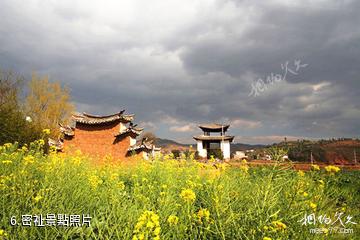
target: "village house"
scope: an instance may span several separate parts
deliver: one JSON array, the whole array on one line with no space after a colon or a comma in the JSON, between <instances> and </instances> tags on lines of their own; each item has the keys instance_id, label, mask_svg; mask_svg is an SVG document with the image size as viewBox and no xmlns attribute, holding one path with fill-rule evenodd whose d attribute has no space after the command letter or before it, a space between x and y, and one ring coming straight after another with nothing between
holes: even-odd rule
<instances>
[{"instance_id":1,"label":"village house","mask_svg":"<svg viewBox=\"0 0 360 240\"><path fill-rule=\"evenodd\" d=\"M208 158L208 153L212 150L221 150L222 154L223 154L223 158L227 160L230 159L230 144L233 140L235 136L229 136L225 135L225 133L231 125L225 125L213 123L214 124L203 124L198 127L203 130L203 135L193 136L197 143L197 150L200 157L204 158ZM209 133L220 133L220 135L212 135Z\"/></svg>"},{"instance_id":2,"label":"village house","mask_svg":"<svg viewBox=\"0 0 360 240\"><path fill-rule=\"evenodd\" d=\"M111 115L103 116L93 115L85 113L76 113L71 116L70 125L60 125L60 130L62 134L59 141L49 140L49 144L56 147L58 150L63 151L79 150L83 153L91 156L98 157L111 156L115 159L122 159L134 155L139 155L145 158L147 158L160 150L151 143L146 141L146 139L138 143L136 138L142 133L143 128L140 128L133 124L134 116L133 114L124 114L125 110Z\"/></svg>"}]
</instances>

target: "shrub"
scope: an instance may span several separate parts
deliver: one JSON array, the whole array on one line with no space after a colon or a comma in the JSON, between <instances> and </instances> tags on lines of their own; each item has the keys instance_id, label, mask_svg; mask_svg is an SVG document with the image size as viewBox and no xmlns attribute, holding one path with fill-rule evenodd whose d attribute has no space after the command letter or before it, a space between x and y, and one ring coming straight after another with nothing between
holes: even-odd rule
<instances>
[{"instance_id":1,"label":"shrub","mask_svg":"<svg viewBox=\"0 0 360 240\"><path fill-rule=\"evenodd\" d=\"M180 157L180 150L174 149L176 150L173 150L171 151L175 159L181 158Z\"/></svg>"},{"instance_id":2,"label":"shrub","mask_svg":"<svg viewBox=\"0 0 360 240\"><path fill-rule=\"evenodd\" d=\"M207 154L207 158L210 159L212 155L215 159L217 159L223 160L223 154L221 150L222 149L208 149Z\"/></svg>"}]
</instances>

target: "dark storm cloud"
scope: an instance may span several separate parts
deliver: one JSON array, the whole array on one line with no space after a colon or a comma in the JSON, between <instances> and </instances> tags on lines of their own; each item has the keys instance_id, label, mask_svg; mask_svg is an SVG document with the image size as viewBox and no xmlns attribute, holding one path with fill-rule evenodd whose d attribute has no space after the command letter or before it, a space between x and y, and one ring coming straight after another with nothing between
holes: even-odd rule
<instances>
[{"instance_id":1,"label":"dark storm cloud","mask_svg":"<svg viewBox=\"0 0 360 240\"><path fill-rule=\"evenodd\" d=\"M137 1L110 1L105 4L99 1L66 1L52 2L30 1L25 2L0 0L0 66L28 74L33 70L50 76L69 86L79 111L99 113L109 113L125 108L137 116L136 120L146 126L150 126L161 136L190 142L191 135L197 132L195 124L206 121L227 121L233 124L231 130L236 135L247 135L238 139L268 142L277 141L286 135L293 137L354 137L360 135L360 69L360 14L360 3L356 1L238 1L156 1L152 3ZM294 59L308 65L296 75L288 74L285 80L270 86L257 97L249 96L251 84L259 78L264 79L272 73L283 73L281 65L288 61L289 68L293 68Z\"/></svg>"}]
</instances>

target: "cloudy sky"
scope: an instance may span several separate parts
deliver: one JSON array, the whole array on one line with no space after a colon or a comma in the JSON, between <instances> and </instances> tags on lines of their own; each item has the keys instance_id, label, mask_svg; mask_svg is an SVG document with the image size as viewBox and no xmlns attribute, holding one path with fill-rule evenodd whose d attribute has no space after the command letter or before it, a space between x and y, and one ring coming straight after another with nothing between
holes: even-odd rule
<instances>
[{"instance_id":1,"label":"cloudy sky","mask_svg":"<svg viewBox=\"0 0 360 240\"><path fill-rule=\"evenodd\" d=\"M130 0L107 0L103 1L85 0L54 0L40 1L0 0L0 68L14 70L27 76L33 71L50 76L51 80L58 80L69 87L78 110L96 114L108 114L124 109L136 115L136 122L160 137L173 139L192 144L192 135L200 133L196 125L205 122L216 122L231 123L230 133L236 136L235 142L254 143L270 143L282 140L286 135L288 139L305 138L360 137L360 1L334 0L287 0L258 1L254 0L154 0L150 1Z\"/></svg>"}]
</instances>

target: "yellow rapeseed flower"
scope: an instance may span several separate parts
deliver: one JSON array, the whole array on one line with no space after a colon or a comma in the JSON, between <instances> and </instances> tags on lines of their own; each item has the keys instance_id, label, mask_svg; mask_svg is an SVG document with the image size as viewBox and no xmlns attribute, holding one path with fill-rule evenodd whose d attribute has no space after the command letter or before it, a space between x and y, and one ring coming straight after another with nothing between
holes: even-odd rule
<instances>
[{"instance_id":1,"label":"yellow rapeseed flower","mask_svg":"<svg viewBox=\"0 0 360 240\"><path fill-rule=\"evenodd\" d=\"M125 183L123 181L119 181L117 184L117 186L120 190L124 190L125 188Z\"/></svg>"},{"instance_id":2,"label":"yellow rapeseed flower","mask_svg":"<svg viewBox=\"0 0 360 240\"><path fill-rule=\"evenodd\" d=\"M272 223L277 230L284 231L287 227L285 224L280 221L273 221Z\"/></svg>"},{"instance_id":3,"label":"yellow rapeseed flower","mask_svg":"<svg viewBox=\"0 0 360 240\"><path fill-rule=\"evenodd\" d=\"M0 229L0 239L4 238L8 236L6 232L4 231L6 230Z\"/></svg>"},{"instance_id":4,"label":"yellow rapeseed flower","mask_svg":"<svg viewBox=\"0 0 360 240\"><path fill-rule=\"evenodd\" d=\"M25 156L24 159L24 164L26 165L34 163L35 158L31 155L27 155L29 156Z\"/></svg>"},{"instance_id":5,"label":"yellow rapeseed flower","mask_svg":"<svg viewBox=\"0 0 360 240\"><path fill-rule=\"evenodd\" d=\"M273 240L269 237L264 237L263 240Z\"/></svg>"},{"instance_id":6,"label":"yellow rapeseed flower","mask_svg":"<svg viewBox=\"0 0 360 240\"><path fill-rule=\"evenodd\" d=\"M160 236L159 235L161 231L161 227L156 227L154 231L153 232L156 236Z\"/></svg>"},{"instance_id":7,"label":"yellow rapeseed flower","mask_svg":"<svg viewBox=\"0 0 360 240\"><path fill-rule=\"evenodd\" d=\"M97 185L101 185L103 181L96 175L93 175L88 178L90 185L93 189L95 189L99 186Z\"/></svg>"},{"instance_id":8,"label":"yellow rapeseed flower","mask_svg":"<svg viewBox=\"0 0 360 240\"><path fill-rule=\"evenodd\" d=\"M334 174L340 171L340 168L335 166L329 165L330 166L326 166L325 169L328 173L333 174Z\"/></svg>"},{"instance_id":9,"label":"yellow rapeseed flower","mask_svg":"<svg viewBox=\"0 0 360 240\"><path fill-rule=\"evenodd\" d=\"M248 172L249 167L247 165L243 165L239 167L240 170L245 173L249 173Z\"/></svg>"},{"instance_id":10,"label":"yellow rapeseed flower","mask_svg":"<svg viewBox=\"0 0 360 240\"><path fill-rule=\"evenodd\" d=\"M317 165L313 164L312 166L311 164L311 169L317 171L321 170L319 169L321 168Z\"/></svg>"},{"instance_id":11,"label":"yellow rapeseed flower","mask_svg":"<svg viewBox=\"0 0 360 240\"><path fill-rule=\"evenodd\" d=\"M159 234L160 236L161 229L159 221L159 216L155 213L152 211L145 211L138 219L138 221L133 232L134 234L133 239L144 239L144 236L151 236L154 238L159 239Z\"/></svg>"},{"instance_id":12,"label":"yellow rapeseed flower","mask_svg":"<svg viewBox=\"0 0 360 240\"><path fill-rule=\"evenodd\" d=\"M180 197L186 201L187 202L194 202L196 198L196 195L193 190L189 189L183 189L180 194Z\"/></svg>"},{"instance_id":13,"label":"yellow rapeseed flower","mask_svg":"<svg viewBox=\"0 0 360 240\"><path fill-rule=\"evenodd\" d=\"M4 164L11 164L13 162L10 160L5 160L1 162Z\"/></svg>"},{"instance_id":14,"label":"yellow rapeseed flower","mask_svg":"<svg viewBox=\"0 0 360 240\"><path fill-rule=\"evenodd\" d=\"M39 202L43 197L39 195L38 195L33 199L35 202Z\"/></svg>"},{"instance_id":15,"label":"yellow rapeseed flower","mask_svg":"<svg viewBox=\"0 0 360 240\"><path fill-rule=\"evenodd\" d=\"M74 156L72 159L73 164L77 166L79 166L80 165L82 161L81 157L77 156Z\"/></svg>"},{"instance_id":16,"label":"yellow rapeseed flower","mask_svg":"<svg viewBox=\"0 0 360 240\"><path fill-rule=\"evenodd\" d=\"M79 156L82 155L82 151L79 149L78 148L75 152L75 155Z\"/></svg>"},{"instance_id":17,"label":"yellow rapeseed flower","mask_svg":"<svg viewBox=\"0 0 360 240\"><path fill-rule=\"evenodd\" d=\"M10 148L12 145L12 143L5 143L3 146L6 148Z\"/></svg>"},{"instance_id":18,"label":"yellow rapeseed flower","mask_svg":"<svg viewBox=\"0 0 360 240\"><path fill-rule=\"evenodd\" d=\"M225 164L219 163L221 164L216 164L217 168L221 171L227 170L226 169L226 164Z\"/></svg>"},{"instance_id":19,"label":"yellow rapeseed flower","mask_svg":"<svg viewBox=\"0 0 360 240\"><path fill-rule=\"evenodd\" d=\"M110 176L110 180L114 181L118 180L119 176L119 174L117 173L112 173Z\"/></svg>"},{"instance_id":20,"label":"yellow rapeseed flower","mask_svg":"<svg viewBox=\"0 0 360 240\"><path fill-rule=\"evenodd\" d=\"M170 215L167 220L167 222L171 225L177 225L178 221L179 220L177 216L173 215Z\"/></svg>"},{"instance_id":21,"label":"yellow rapeseed flower","mask_svg":"<svg viewBox=\"0 0 360 240\"><path fill-rule=\"evenodd\" d=\"M209 221L210 215L210 214L209 210L205 209L207 208L203 209L202 208L198 211L197 216L199 221L201 222L203 218L205 221Z\"/></svg>"},{"instance_id":22,"label":"yellow rapeseed flower","mask_svg":"<svg viewBox=\"0 0 360 240\"><path fill-rule=\"evenodd\" d=\"M307 197L308 195L307 191L306 193L305 191L303 194L304 197Z\"/></svg>"},{"instance_id":23,"label":"yellow rapeseed flower","mask_svg":"<svg viewBox=\"0 0 360 240\"><path fill-rule=\"evenodd\" d=\"M310 201L309 206L314 210L316 210L317 206L315 203L311 202Z\"/></svg>"},{"instance_id":24,"label":"yellow rapeseed flower","mask_svg":"<svg viewBox=\"0 0 360 240\"><path fill-rule=\"evenodd\" d=\"M146 225L147 228L151 229L155 227L154 223L152 221L148 221Z\"/></svg>"},{"instance_id":25,"label":"yellow rapeseed flower","mask_svg":"<svg viewBox=\"0 0 360 240\"><path fill-rule=\"evenodd\" d=\"M43 132L45 134L49 135L51 131L49 130L51 129L43 129L42 133Z\"/></svg>"},{"instance_id":26,"label":"yellow rapeseed flower","mask_svg":"<svg viewBox=\"0 0 360 240\"><path fill-rule=\"evenodd\" d=\"M305 174L304 171L300 170L299 169L298 174L301 178L302 177L306 175Z\"/></svg>"}]
</instances>

